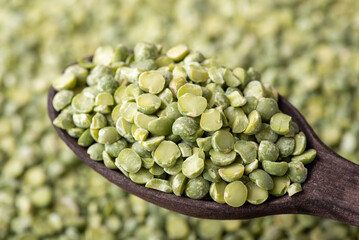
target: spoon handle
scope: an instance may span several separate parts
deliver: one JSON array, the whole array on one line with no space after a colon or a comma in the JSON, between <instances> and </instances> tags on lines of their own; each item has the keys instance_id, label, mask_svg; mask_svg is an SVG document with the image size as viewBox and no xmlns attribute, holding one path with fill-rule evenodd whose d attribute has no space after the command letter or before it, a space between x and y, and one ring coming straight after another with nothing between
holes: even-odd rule
<instances>
[{"instance_id":1,"label":"spoon handle","mask_svg":"<svg viewBox=\"0 0 359 240\"><path fill-rule=\"evenodd\" d=\"M305 184L305 188L308 192L299 207L302 207L301 212L308 214L329 218L349 224L359 226L359 166L341 157L324 145L317 146L317 158L311 171L313 173L309 181Z\"/></svg>"}]
</instances>

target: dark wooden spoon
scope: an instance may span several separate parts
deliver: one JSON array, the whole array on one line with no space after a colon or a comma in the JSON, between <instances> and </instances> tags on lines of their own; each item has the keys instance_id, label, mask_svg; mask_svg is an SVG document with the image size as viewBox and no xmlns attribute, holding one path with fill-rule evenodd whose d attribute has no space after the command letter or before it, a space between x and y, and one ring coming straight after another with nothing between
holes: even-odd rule
<instances>
[{"instance_id":1,"label":"dark wooden spoon","mask_svg":"<svg viewBox=\"0 0 359 240\"><path fill-rule=\"evenodd\" d=\"M277 214L305 214L333 219L348 224L359 226L359 166L341 157L324 144L318 137L297 109L284 98L279 96L279 106L282 111L292 117L302 131L306 134L308 147L316 149L317 153L317 157L308 167L308 177L306 181L303 185L303 191L291 197L287 195L278 198L270 197L264 204L258 205L252 205L247 203L241 207L235 208L225 204L220 204L210 200L196 200L185 197L178 197L173 194L169 194L147 188L133 182L119 171L106 168L103 163L91 160L84 147L79 146L76 139L69 136L65 131L54 126L55 130L62 139L82 161L92 168L111 182L122 188L126 191L135 195L147 201L157 205L179 213L195 217L213 219L246 219ZM56 91L51 87L48 96L48 112L52 122L58 114L51 104Z\"/></svg>"}]
</instances>

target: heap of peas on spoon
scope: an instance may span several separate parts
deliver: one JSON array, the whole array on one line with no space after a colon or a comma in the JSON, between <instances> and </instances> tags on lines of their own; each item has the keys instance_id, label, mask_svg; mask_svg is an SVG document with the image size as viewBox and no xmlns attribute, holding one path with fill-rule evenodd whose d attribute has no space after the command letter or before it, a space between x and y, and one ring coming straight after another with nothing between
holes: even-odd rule
<instances>
[{"instance_id":1,"label":"heap of peas on spoon","mask_svg":"<svg viewBox=\"0 0 359 240\"><path fill-rule=\"evenodd\" d=\"M190 51L186 45L178 45L166 51L159 45L147 43L138 43L132 51L121 45L115 47L99 47L92 58L66 68L63 74L54 81L51 97L50 115L60 135L68 140L72 138L72 143L65 140L72 149L89 165L113 182L133 193L147 200L164 207L193 216L216 218L238 218L237 214L227 215L225 211L213 216L208 214L210 208L234 209L248 202L242 209L262 204L269 198L272 204L279 198L283 209L290 203L293 195L303 190L301 184L307 179L308 173L306 166L315 159L318 151L307 147L307 128L312 131L308 125L298 112L291 114L282 113L277 102L295 110L288 102L283 102L273 87L262 83L259 73L251 68L247 70L239 67L232 70L217 64L214 58L206 59L200 52ZM253 212L247 216L242 214L241 218L272 214L277 212ZM292 118L293 114L299 114L300 128ZM176 194L170 197L159 192ZM287 212L299 211L295 208ZM281 196L288 194L287 198ZM184 204L183 208L178 205Z\"/></svg>"}]
</instances>

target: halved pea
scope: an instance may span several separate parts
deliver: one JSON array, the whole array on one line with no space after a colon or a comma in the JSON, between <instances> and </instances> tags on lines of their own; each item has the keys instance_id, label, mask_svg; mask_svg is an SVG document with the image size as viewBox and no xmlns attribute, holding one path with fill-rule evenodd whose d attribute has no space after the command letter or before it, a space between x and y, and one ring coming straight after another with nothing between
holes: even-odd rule
<instances>
[{"instance_id":1,"label":"halved pea","mask_svg":"<svg viewBox=\"0 0 359 240\"><path fill-rule=\"evenodd\" d=\"M194 62L189 64L186 67L186 71L188 76L193 82L200 83L207 81L209 77L208 73L205 68L200 65L201 64L195 63Z\"/></svg>"},{"instance_id":2,"label":"halved pea","mask_svg":"<svg viewBox=\"0 0 359 240\"><path fill-rule=\"evenodd\" d=\"M192 149L188 144L184 143L180 143L179 145L178 143L178 147L179 147L181 151L181 155L184 157L188 157L192 155Z\"/></svg>"},{"instance_id":3,"label":"halved pea","mask_svg":"<svg viewBox=\"0 0 359 240\"><path fill-rule=\"evenodd\" d=\"M203 178L207 180L207 181L214 182L220 182L221 180L221 178L218 172L219 167L214 164L211 160L207 159L205 161L205 168L203 172Z\"/></svg>"},{"instance_id":4,"label":"halved pea","mask_svg":"<svg viewBox=\"0 0 359 240\"><path fill-rule=\"evenodd\" d=\"M255 183L251 182L247 182L246 185L248 190L247 201L252 204L255 205L261 204L267 200L268 196L268 191L262 188L258 187Z\"/></svg>"},{"instance_id":5,"label":"halved pea","mask_svg":"<svg viewBox=\"0 0 359 240\"><path fill-rule=\"evenodd\" d=\"M153 94L157 94L161 92L163 89L165 85L165 79L161 73L157 71L149 71L147 72L143 72L139 77L139 85L142 90Z\"/></svg>"},{"instance_id":6,"label":"halved pea","mask_svg":"<svg viewBox=\"0 0 359 240\"><path fill-rule=\"evenodd\" d=\"M266 160L265 159L262 163L262 166L265 171L271 175L278 176L282 176L287 172L288 168L288 163L286 162L274 162Z\"/></svg>"},{"instance_id":7,"label":"halved pea","mask_svg":"<svg viewBox=\"0 0 359 240\"><path fill-rule=\"evenodd\" d=\"M194 199L202 199L209 191L209 182L202 177L200 175L199 177L193 178L188 180L186 185L185 192L188 197Z\"/></svg>"},{"instance_id":8,"label":"halved pea","mask_svg":"<svg viewBox=\"0 0 359 240\"><path fill-rule=\"evenodd\" d=\"M158 68L165 67L170 65L174 63L174 61L170 58L167 56L161 56L157 58L156 61L155 61Z\"/></svg>"},{"instance_id":9,"label":"halved pea","mask_svg":"<svg viewBox=\"0 0 359 240\"><path fill-rule=\"evenodd\" d=\"M100 129L98 135L98 142L104 144L111 144L119 140L120 138L120 136L116 130L116 128L114 127L107 127Z\"/></svg>"},{"instance_id":10,"label":"halved pea","mask_svg":"<svg viewBox=\"0 0 359 240\"><path fill-rule=\"evenodd\" d=\"M226 166L230 164L235 161L236 156L236 152L233 151L228 153L224 153L213 149L212 148L209 152L212 162L218 166Z\"/></svg>"},{"instance_id":11,"label":"halved pea","mask_svg":"<svg viewBox=\"0 0 359 240\"><path fill-rule=\"evenodd\" d=\"M176 161L181 155L180 149L178 147L174 142L170 141L162 141L158 146L153 154L155 162L162 167L167 168L173 166L176 162Z\"/></svg>"},{"instance_id":12,"label":"halved pea","mask_svg":"<svg viewBox=\"0 0 359 240\"><path fill-rule=\"evenodd\" d=\"M263 120L264 121L266 122L270 120L273 115L279 112L278 104L277 103L274 99L270 98L262 98L261 100L260 98L257 106L256 109L260 114Z\"/></svg>"},{"instance_id":13,"label":"halved pea","mask_svg":"<svg viewBox=\"0 0 359 240\"><path fill-rule=\"evenodd\" d=\"M172 132L172 125L173 121L166 117L160 117L149 122L148 125L148 129L152 134L165 136L171 134Z\"/></svg>"},{"instance_id":14,"label":"halved pea","mask_svg":"<svg viewBox=\"0 0 359 240\"><path fill-rule=\"evenodd\" d=\"M142 157L142 166L147 169L149 169L153 167L154 163L154 159L149 157Z\"/></svg>"},{"instance_id":15,"label":"halved pea","mask_svg":"<svg viewBox=\"0 0 359 240\"><path fill-rule=\"evenodd\" d=\"M287 157L293 153L295 146L295 142L294 138L290 137L286 137L282 136L284 137L279 138L277 142L276 143L277 148L278 146L279 152L281 157Z\"/></svg>"},{"instance_id":16,"label":"halved pea","mask_svg":"<svg viewBox=\"0 0 359 240\"><path fill-rule=\"evenodd\" d=\"M247 102L247 99L238 91L233 91L227 95L227 97L229 100L231 106L234 107L240 107L244 106Z\"/></svg>"},{"instance_id":17,"label":"halved pea","mask_svg":"<svg viewBox=\"0 0 359 240\"><path fill-rule=\"evenodd\" d=\"M98 161L102 161L103 159L103 152L105 149L104 145L99 143L96 143L92 145L87 149L87 154L89 155L92 160Z\"/></svg>"},{"instance_id":18,"label":"halved pea","mask_svg":"<svg viewBox=\"0 0 359 240\"><path fill-rule=\"evenodd\" d=\"M255 139L256 137L257 142L262 142L260 141L266 140L275 143L277 141L278 137L278 135L271 129L269 124L265 123L262 123L261 128L261 130L255 134Z\"/></svg>"},{"instance_id":19,"label":"halved pea","mask_svg":"<svg viewBox=\"0 0 359 240\"><path fill-rule=\"evenodd\" d=\"M126 101L121 105L120 109L120 113L123 118L127 121L131 123L135 122L134 121L134 116L137 111L137 106L135 102L130 101Z\"/></svg>"},{"instance_id":20,"label":"halved pea","mask_svg":"<svg viewBox=\"0 0 359 240\"><path fill-rule=\"evenodd\" d=\"M160 107L161 109L165 108L174 101L174 96L171 91L170 89L166 88L157 96L161 99L161 103Z\"/></svg>"},{"instance_id":21,"label":"halved pea","mask_svg":"<svg viewBox=\"0 0 359 240\"><path fill-rule=\"evenodd\" d=\"M120 140L114 143L110 144L106 144L105 147L105 151L112 157L117 157L122 150L127 147L127 141L124 139L120 139Z\"/></svg>"},{"instance_id":22,"label":"halved pea","mask_svg":"<svg viewBox=\"0 0 359 240\"><path fill-rule=\"evenodd\" d=\"M237 86L241 85L241 81L234 75L230 69L226 68L225 69L223 73L223 78L227 86L232 87L239 87Z\"/></svg>"},{"instance_id":23,"label":"halved pea","mask_svg":"<svg viewBox=\"0 0 359 240\"><path fill-rule=\"evenodd\" d=\"M232 164L225 167L223 167L218 170L219 174L224 181L228 182L232 182L240 179L243 175L244 171L244 167L242 164L238 163L232 163Z\"/></svg>"},{"instance_id":24,"label":"halved pea","mask_svg":"<svg viewBox=\"0 0 359 240\"><path fill-rule=\"evenodd\" d=\"M95 100L95 104L96 106L103 105L107 105L111 106L114 105L114 101L113 97L110 93L104 92L102 93L100 93L96 96Z\"/></svg>"},{"instance_id":25,"label":"halved pea","mask_svg":"<svg viewBox=\"0 0 359 240\"><path fill-rule=\"evenodd\" d=\"M289 132L290 128L290 123L292 120L292 119L289 115L282 113L277 113L273 115L270 121L270 126L272 130L278 134L283 135L287 134Z\"/></svg>"},{"instance_id":26,"label":"halved pea","mask_svg":"<svg viewBox=\"0 0 359 240\"><path fill-rule=\"evenodd\" d=\"M192 151L194 156L197 156L203 159L205 159L205 154L203 150L199 148L195 147L192 149Z\"/></svg>"},{"instance_id":27,"label":"halved pea","mask_svg":"<svg viewBox=\"0 0 359 240\"><path fill-rule=\"evenodd\" d=\"M258 111L254 110L248 116L249 123L248 123L247 127L244 131L245 134L249 135L253 135L259 132L261 128L262 121L261 116Z\"/></svg>"},{"instance_id":28,"label":"halved pea","mask_svg":"<svg viewBox=\"0 0 359 240\"><path fill-rule=\"evenodd\" d=\"M307 143L305 134L302 132L300 132L294 136L295 143L295 147L293 152L292 155L296 156L302 154L304 151L306 147Z\"/></svg>"},{"instance_id":29,"label":"halved pea","mask_svg":"<svg viewBox=\"0 0 359 240\"><path fill-rule=\"evenodd\" d=\"M157 137L152 137L147 139L144 141L139 142L142 147L147 151L151 152L155 150L160 143L165 139L165 136L155 136Z\"/></svg>"},{"instance_id":30,"label":"halved pea","mask_svg":"<svg viewBox=\"0 0 359 240\"><path fill-rule=\"evenodd\" d=\"M68 113L61 112L54 120L53 123L56 127L66 130L70 129L75 127L75 124L74 124L72 115Z\"/></svg>"},{"instance_id":31,"label":"halved pea","mask_svg":"<svg viewBox=\"0 0 359 240\"><path fill-rule=\"evenodd\" d=\"M288 172L287 174L292 182L295 183L302 183L306 180L307 176L307 169L302 162L298 161L293 161L288 164Z\"/></svg>"},{"instance_id":32,"label":"halved pea","mask_svg":"<svg viewBox=\"0 0 359 240\"><path fill-rule=\"evenodd\" d=\"M146 114L150 114L154 113L160 108L162 100L157 96L153 94L147 93L148 94L143 94L138 97L137 100L137 104L138 110Z\"/></svg>"},{"instance_id":33,"label":"halved pea","mask_svg":"<svg viewBox=\"0 0 359 240\"><path fill-rule=\"evenodd\" d=\"M234 71L232 71L235 77L240 80L241 84L240 83L240 88L241 90L244 89L248 82L250 81L248 77L246 76L247 74L245 70L245 69L238 67L234 69L232 70Z\"/></svg>"},{"instance_id":34,"label":"halved pea","mask_svg":"<svg viewBox=\"0 0 359 240\"><path fill-rule=\"evenodd\" d=\"M163 175L164 173L164 169L157 164L155 162L154 164L149 170L150 173L158 177Z\"/></svg>"},{"instance_id":35,"label":"halved pea","mask_svg":"<svg viewBox=\"0 0 359 240\"><path fill-rule=\"evenodd\" d=\"M92 96L92 95L84 93L79 93L73 98L71 106L73 107L76 112L81 113L88 113L92 111L95 105L94 100L94 99Z\"/></svg>"},{"instance_id":36,"label":"halved pea","mask_svg":"<svg viewBox=\"0 0 359 240\"><path fill-rule=\"evenodd\" d=\"M79 138L85 130L81 128L75 127L73 128L67 129L66 131L71 137L75 138Z\"/></svg>"},{"instance_id":37,"label":"halved pea","mask_svg":"<svg viewBox=\"0 0 359 240\"><path fill-rule=\"evenodd\" d=\"M228 107L228 108L224 110L225 115L228 120L228 121L233 133L239 133L243 132L247 128L249 121L246 114L245 114L241 108Z\"/></svg>"},{"instance_id":38,"label":"halved pea","mask_svg":"<svg viewBox=\"0 0 359 240\"><path fill-rule=\"evenodd\" d=\"M268 192L272 195L277 197L285 195L290 184L290 180L288 176L276 176L272 178L273 180L274 185L272 189Z\"/></svg>"},{"instance_id":39,"label":"halved pea","mask_svg":"<svg viewBox=\"0 0 359 240\"><path fill-rule=\"evenodd\" d=\"M148 124L152 121L158 119L156 118L158 117L145 114L138 111L137 110L134 114L134 123L138 126L147 130L149 130L148 128Z\"/></svg>"},{"instance_id":40,"label":"halved pea","mask_svg":"<svg viewBox=\"0 0 359 240\"><path fill-rule=\"evenodd\" d=\"M289 196L292 196L302 191L302 187L301 184L297 183L294 183L290 185L287 190Z\"/></svg>"},{"instance_id":41,"label":"halved pea","mask_svg":"<svg viewBox=\"0 0 359 240\"><path fill-rule=\"evenodd\" d=\"M191 155L193 156L187 158L183 163L182 168L182 172L186 177L190 178L194 178L198 176L203 172L204 166L204 160L201 158L195 155Z\"/></svg>"},{"instance_id":42,"label":"halved pea","mask_svg":"<svg viewBox=\"0 0 359 240\"><path fill-rule=\"evenodd\" d=\"M59 111L63 109L70 104L71 104L71 101L74 95L74 92L69 90L61 90L60 92L56 93L53 99L53 103L52 101L53 106L56 111Z\"/></svg>"},{"instance_id":43,"label":"halved pea","mask_svg":"<svg viewBox=\"0 0 359 240\"><path fill-rule=\"evenodd\" d=\"M183 160L182 158L179 158L174 165L168 168L164 168L164 170L167 174L171 175L175 175L179 174L182 170Z\"/></svg>"},{"instance_id":44,"label":"halved pea","mask_svg":"<svg viewBox=\"0 0 359 240\"><path fill-rule=\"evenodd\" d=\"M233 149L234 144L234 140L233 136L229 131L223 130L218 130L220 131L216 131L212 136L212 147L216 150L220 151L224 153L228 153L232 151Z\"/></svg>"},{"instance_id":45,"label":"halved pea","mask_svg":"<svg viewBox=\"0 0 359 240\"><path fill-rule=\"evenodd\" d=\"M107 126L107 121L106 117L102 114L101 113L97 113L92 117L92 121L90 127L93 129L99 129L103 128Z\"/></svg>"},{"instance_id":46,"label":"halved pea","mask_svg":"<svg viewBox=\"0 0 359 240\"><path fill-rule=\"evenodd\" d=\"M279 150L275 144L269 141L265 141L265 140L260 142L258 150L258 160L261 162L265 160L274 161L275 161L278 159L279 155Z\"/></svg>"},{"instance_id":47,"label":"halved pea","mask_svg":"<svg viewBox=\"0 0 359 240\"><path fill-rule=\"evenodd\" d=\"M221 70L215 67L212 67L208 69L208 74L210 79L215 83L220 85L224 83L223 75Z\"/></svg>"},{"instance_id":48,"label":"halved pea","mask_svg":"<svg viewBox=\"0 0 359 240\"><path fill-rule=\"evenodd\" d=\"M118 87L114 94L114 99L117 104L121 104L125 99L127 97L125 93L127 87L124 85Z\"/></svg>"},{"instance_id":49,"label":"halved pea","mask_svg":"<svg viewBox=\"0 0 359 240\"><path fill-rule=\"evenodd\" d=\"M312 149L310 149L300 155L296 156L292 158L292 161L299 161L303 163L304 165L308 164L312 162L316 156L316 150Z\"/></svg>"},{"instance_id":50,"label":"halved pea","mask_svg":"<svg viewBox=\"0 0 359 240\"><path fill-rule=\"evenodd\" d=\"M178 98L178 109L181 113L182 115L186 115L192 117L196 117L201 115L205 110L207 106L207 100L203 97L194 95L190 93L187 93Z\"/></svg>"},{"instance_id":51,"label":"halved pea","mask_svg":"<svg viewBox=\"0 0 359 240\"><path fill-rule=\"evenodd\" d=\"M145 141L147 138L149 134L149 133L150 132L145 129L141 128L137 126L135 125L137 124L133 124L131 128L131 133L133 137L136 141Z\"/></svg>"},{"instance_id":52,"label":"halved pea","mask_svg":"<svg viewBox=\"0 0 359 240\"><path fill-rule=\"evenodd\" d=\"M246 202L248 193L247 187L245 186L243 182L239 181L235 181L230 183L225 187L224 195L224 199L227 204L233 207L239 207L243 205Z\"/></svg>"},{"instance_id":53,"label":"halved pea","mask_svg":"<svg viewBox=\"0 0 359 240\"><path fill-rule=\"evenodd\" d=\"M105 151L103 151L102 154L102 156L105 166L110 169L117 169L117 168L114 161L110 155Z\"/></svg>"},{"instance_id":54,"label":"halved pea","mask_svg":"<svg viewBox=\"0 0 359 240\"><path fill-rule=\"evenodd\" d=\"M133 138L131 132L132 124L128 122L122 117L121 117L117 120L116 125L116 129L119 134L123 137L127 139L129 141L133 142Z\"/></svg>"},{"instance_id":55,"label":"halved pea","mask_svg":"<svg viewBox=\"0 0 359 240\"><path fill-rule=\"evenodd\" d=\"M258 169L259 162L256 158L256 160L250 163L245 166L245 174L249 175L252 172L257 169Z\"/></svg>"},{"instance_id":56,"label":"halved pea","mask_svg":"<svg viewBox=\"0 0 359 240\"><path fill-rule=\"evenodd\" d=\"M150 180L154 178L154 177L147 169L143 168L141 168L138 172L134 173L129 173L129 176L132 181L139 184L145 184L150 181Z\"/></svg>"},{"instance_id":57,"label":"halved pea","mask_svg":"<svg viewBox=\"0 0 359 240\"><path fill-rule=\"evenodd\" d=\"M173 78L170 82L169 84L169 88L173 94L173 95L178 97L177 92L178 94L179 89L186 84L187 84L187 79L186 81L185 77L176 77L178 78ZM182 93L181 95L183 95Z\"/></svg>"},{"instance_id":58,"label":"halved pea","mask_svg":"<svg viewBox=\"0 0 359 240\"><path fill-rule=\"evenodd\" d=\"M247 84L248 85L244 88L243 92L245 97L253 96L257 98L258 100L265 96L265 93L264 88L261 82L259 81L252 81Z\"/></svg>"},{"instance_id":59,"label":"halved pea","mask_svg":"<svg viewBox=\"0 0 359 240\"><path fill-rule=\"evenodd\" d=\"M187 46L183 44L178 44L180 45L175 46L168 50L166 54L167 56L175 61L180 61L185 58L185 57L189 52L189 50Z\"/></svg>"},{"instance_id":60,"label":"halved pea","mask_svg":"<svg viewBox=\"0 0 359 240\"><path fill-rule=\"evenodd\" d=\"M225 203L224 196L224 192L227 185L227 183L223 181L221 181L216 183L214 182L212 183L210 187L209 193L212 199L217 202L220 203Z\"/></svg>"},{"instance_id":61,"label":"halved pea","mask_svg":"<svg viewBox=\"0 0 359 240\"><path fill-rule=\"evenodd\" d=\"M257 105L258 103L258 99L256 97L252 96L248 96L246 97L245 97L247 101L247 103L243 106L242 107L243 110L247 115L254 110L256 110Z\"/></svg>"},{"instance_id":62,"label":"halved pea","mask_svg":"<svg viewBox=\"0 0 359 240\"><path fill-rule=\"evenodd\" d=\"M169 182L169 181L161 179L151 179L146 183L145 187L153 189L167 193L171 193L172 192L172 188L170 183Z\"/></svg>"},{"instance_id":63,"label":"halved pea","mask_svg":"<svg viewBox=\"0 0 359 240\"><path fill-rule=\"evenodd\" d=\"M248 164L251 163L257 159L258 145L254 142L242 140L238 140L234 145L234 150L240 155L244 162L244 163Z\"/></svg>"},{"instance_id":64,"label":"halved pea","mask_svg":"<svg viewBox=\"0 0 359 240\"><path fill-rule=\"evenodd\" d=\"M202 113L200 123L201 128L206 131L211 132L219 130L222 126L223 124L221 115L218 109L209 109Z\"/></svg>"},{"instance_id":65,"label":"halved pea","mask_svg":"<svg viewBox=\"0 0 359 240\"><path fill-rule=\"evenodd\" d=\"M70 73L65 73L67 74L62 74L62 75L55 79L52 85L57 91L68 89L73 89L76 85L76 78L74 74Z\"/></svg>"},{"instance_id":66,"label":"halved pea","mask_svg":"<svg viewBox=\"0 0 359 240\"><path fill-rule=\"evenodd\" d=\"M94 141L94 139L91 134L90 129L88 129L84 131L81 135L78 140L78 144L81 146L86 147L90 146Z\"/></svg>"},{"instance_id":67,"label":"halved pea","mask_svg":"<svg viewBox=\"0 0 359 240\"><path fill-rule=\"evenodd\" d=\"M186 176L182 173L179 173L173 178L172 183L172 189L174 194L178 196L180 196L184 193L182 192L184 191L186 186L187 180Z\"/></svg>"},{"instance_id":68,"label":"halved pea","mask_svg":"<svg viewBox=\"0 0 359 240\"><path fill-rule=\"evenodd\" d=\"M273 187L273 181L270 175L263 170L259 169L258 169L256 170L255 170L251 173L249 175L250 180L257 184L257 186L262 188L266 190L271 190Z\"/></svg>"},{"instance_id":69,"label":"halved pea","mask_svg":"<svg viewBox=\"0 0 359 240\"><path fill-rule=\"evenodd\" d=\"M212 99L214 95L213 103L210 105L214 105L223 109L227 109L230 105L229 99L227 97L223 92L215 92L212 95L211 99Z\"/></svg>"},{"instance_id":70,"label":"halved pea","mask_svg":"<svg viewBox=\"0 0 359 240\"><path fill-rule=\"evenodd\" d=\"M141 157L133 150L129 148L124 148L116 159L115 163L117 164L115 165L120 165L124 170L130 173L135 173L139 171L141 169L142 163Z\"/></svg>"},{"instance_id":71,"label":"halved pea","mask_svg":"<svg viewBox=\"0 0 359 240\"><path fill-rule=\"evenodd\" d=\"M204 151L208 151L212 149L211 137L207 137L205 138L198 138L197 137L196 142L200 149Z\"/></svg>"}]
</instances>

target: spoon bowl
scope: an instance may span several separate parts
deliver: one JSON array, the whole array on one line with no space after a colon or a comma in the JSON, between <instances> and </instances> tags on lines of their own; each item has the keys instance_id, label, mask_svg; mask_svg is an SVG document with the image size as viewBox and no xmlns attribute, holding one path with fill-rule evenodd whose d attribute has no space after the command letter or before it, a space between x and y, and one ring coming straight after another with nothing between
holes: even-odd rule
<instances>
[{"instance_id":1,"label":"spoon bowl","mask_svg":"<svg viewBox=\"0 0 359 240\"><path fill-rule=\"evenodd\" d=\"M316 159L312 163L308 165L308 176L306 181L302 185L303 191L291 197L287 195L280 197L269 197L265 203L258 205L252 205L247 203L242 206L237 208L224 204L220 204L209 199L196 200L185 197L180 197L148 188L143 185L136 184L118 170L114 170L108 169L102 162L92 161L87 153L87 148L79 146L76 139L71 137L63 130L53 125L56 131L61 138L80 159L86 164L111 182L128 192L159 206L188 216L211 219L248 219L252 218L278 214L304 214L328 218L352 225L359 226L359 166L341 157L334 152L321 141L307 122L297 109L284 98L279 96L279 108L285 113L291 116L305 134L307 138L307 147L316 149L317 153ZM51 87L48 96L48 111L51 122L56 118L59 113L53 108L52 103L56 90Z\"/></svg>"}]
</instances>

